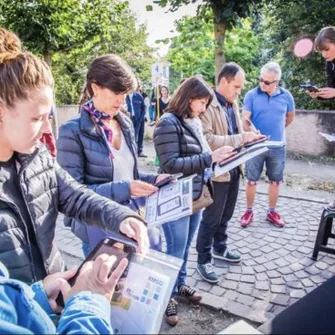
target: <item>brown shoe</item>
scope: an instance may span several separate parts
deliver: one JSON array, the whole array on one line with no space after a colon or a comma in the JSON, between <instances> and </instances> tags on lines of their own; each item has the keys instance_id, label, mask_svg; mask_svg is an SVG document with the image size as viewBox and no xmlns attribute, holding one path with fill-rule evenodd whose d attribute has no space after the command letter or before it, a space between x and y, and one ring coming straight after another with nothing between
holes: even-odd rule
<instances>
[{"instance_id":1,"label":"brown shoe","mask_svg":"<svg viewBox=\"0 0 335 335\"><path fill-rule=\"evenodd\" d=\"M196 290L192 288L188 285L181 285L178 290L179 297L180 296L185 298L189 301L193 303L199 303L202 298L202 297Z\"/></svg>"},{"instance_id":2,"label":"brown shoe","mask_svg":"<svg viewBox=\"0 0 335 335\"><path fill-rule=\"evenodd\" d=\"M165 314L166 319L167 323L171 326L176 326L179 320L178 316L177 307L177 303L172 297L169 302L166 309Z\"/></svg>"}]
</instances>

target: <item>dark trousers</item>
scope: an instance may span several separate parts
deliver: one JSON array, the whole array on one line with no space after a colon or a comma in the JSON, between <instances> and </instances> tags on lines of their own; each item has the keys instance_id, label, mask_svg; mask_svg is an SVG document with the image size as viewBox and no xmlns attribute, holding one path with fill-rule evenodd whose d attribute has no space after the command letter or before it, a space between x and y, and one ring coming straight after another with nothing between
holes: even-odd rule
<instances>
[{"instance_id":1,"label":"dark trousers","mask_svg":"<svg viewBox=\"0 0 335 335\"><path fill-rule=\"evenodd\" d=\"M143 151L143 147L144 135L145 121L143 117L143 119L138 121L133 118L133 121L135 133L135 139L137 146L138 154L141 154Z\"/></svg>"},{"instance_id":2,"label":"dark trousers","mask_svg":"<svg viewBox=\"0 0 335 335\"><path fill-rule=\"evenodd\" d=\"M239 176L240 174L238 168L231 171L231 182L213 182L214 192L213 204L208 207L204 210L198 233L196 247L198 254L198 263L203 264L207 263L211 261L211 253L212 245L216 252L223 253L226 249L227 234L226 232L228 223L232 216L234 211L237 199L239 186Z\"/></svg>"}]
</instances>

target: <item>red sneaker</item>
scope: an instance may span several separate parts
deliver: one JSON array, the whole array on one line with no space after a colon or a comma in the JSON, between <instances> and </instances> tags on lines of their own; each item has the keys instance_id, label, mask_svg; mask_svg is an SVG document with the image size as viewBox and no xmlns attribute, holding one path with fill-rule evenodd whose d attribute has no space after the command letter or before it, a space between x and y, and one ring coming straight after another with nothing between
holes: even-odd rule
<instances>
[{"instance_id":1,"label":"red sneaker","mask_svg":"<svg viewBox=\"0 0 335 335\"><path fill-rule=\"evenodd\" d=\"M267 221L271 222L274 226L281 228L285 226L285 224L284 220L280 217L279 213L275 211L271 211L273 212L268 212L267 217L266 216Z\"/></svg>"},{"instance_id":2,"label":"red sneaker","mask_svg":"<svg viewBox=\"0 0 335 335\"><path fill-rule=\"evenodd\" d=\"M252 222L253 218L253 212L251 211L246 211L241 218L241 227L245 228L246 227Z\"/></svg>"}]
</instances>

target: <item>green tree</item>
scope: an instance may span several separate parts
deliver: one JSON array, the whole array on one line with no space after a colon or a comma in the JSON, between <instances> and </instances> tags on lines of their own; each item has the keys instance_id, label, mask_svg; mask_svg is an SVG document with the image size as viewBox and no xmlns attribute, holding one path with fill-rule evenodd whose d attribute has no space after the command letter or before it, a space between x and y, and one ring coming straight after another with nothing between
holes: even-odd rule
<instances>
[{"instance_id":1,"label":"green tree","mask_svg":"<svg viewBox=\"0 0 335 335\"><path fill-rule=\"evenodd\" d=\"M151 65L153 61L153 49L146 44L147 33L146 26L138 23L136 15L129 10L129 1L107 0L92 0L88 1L76 0L0 0L0 25L12 30L17 33L26 48L44 57L50 66L52 59L52 69L55 80L56 103L69 104L77 103L88 65L93 58L104 53L115 53L125 59L133 69L138 79L145 83L150 80L151 72Z\"/></svg>"},{"instance_id":2,"label":"green tree","mask_svg":"<svg viewBox=\"0 0 335 335\"><path fill-rule=\"evenodd\" d=\"M172 70L180 74L176 76L173 88L179 83L180 78L200 74L209 82L214 84L215 72L214 53L215 45L214 34L212 28L212 22L210 18L198 17L185 17L174 23L179 36L172 38L171 45L167 57L168 61L172 63ZM247 78L251 78L255 76L257 71L257 63L259 51L259 40L252 28L251 19L242 19L240 25L233 28L227 32L225 44L226 44L226 60L236 62L243 67L247 74ZM211 13L207 12L208 17ZM249 88L248 82L246 87Z\"/></svg>"},{"instance_id":3,"label":"green tree","mask_svg":"<svg viewBox=\"0 0 335 335\"><path fill-rule=\"evenodd\" d=\"M138 23L137 17L129 8L129 3L110 2L101 1L99 11L97 10L96 14L103 11L104 15L102 18L104 22L105 27L102 34L86 40L84 43L66 52L58 52L54 54L52 71L55 77L56 87L55 87L57 103L73 104L78 102L79 95L85 80L85 76L89 63L97 56L106 53L114 53L125 59L132 68L139 81L148 87L151 79L151 64L154 62L153 55L154 50L146 44L147 32L146 25ZM104 9L103 6L108 5Z\"/></svg>"},{"instance_id":4,"label":"green tree","mask_svg":"<svg viewBox=\"0 0 335 335\"><path fill-rule=\"evenodd\" d=\"M294 56L292 50L294 43L298 38L306 35L314 37L322 27L334 24L335 10L335 0L331 0L322 2L318 0L288 1L274 0L264 8L259 25L255 28L263 41L261 47L261 65L270 59L277 60L280 64L283 71L283 85L291 91L295 98L297 107L311 109L321 109L334 108L333 101L328 101L311 99L307 94L299 89L299 85L308 80L322 87L325 87L324 60L320 54L315 53L310 56L303 59L299 59Z\"/></svg>"},{"instance_id":5,"label":"green tree","mask_svg":"<svg viewBox=\"0 0 335 335\"><path fill-rule=\"evenodd\" d=\"M199 6L197 11L199 17L206 17L207 10L210 9L212 14L211 19L213 23L213 27L215 44L215 62L216 72L220 69L225 62L225 40L226 32L233 28L239 21L242 18L248 17L255 9L257 4L262 3L262 0L203 0ZM191 0L160 0L155 2L159 2L160 6L164 7L169 5L171 11L176 11L180 6L189 4ZM193 2L199 1L197 0L192 0Z\"/></svg>"},{"instance_id":6,"label":"green tree","mask_svg":"<svg viewBox=\"0 0 335 335\"><path fill-rule=\"evenodd\" d=\"M42 55L47 63L50 65L52 55L56 52L66 52L83 43L94 36L101 34L103 29L104 17L103 19L104 11L99 12L103 1L94 0L90 1L72 0L2 0L0 3L0 24L12 30L18 34L27 48Z\"/></svg>"}]
</instances>

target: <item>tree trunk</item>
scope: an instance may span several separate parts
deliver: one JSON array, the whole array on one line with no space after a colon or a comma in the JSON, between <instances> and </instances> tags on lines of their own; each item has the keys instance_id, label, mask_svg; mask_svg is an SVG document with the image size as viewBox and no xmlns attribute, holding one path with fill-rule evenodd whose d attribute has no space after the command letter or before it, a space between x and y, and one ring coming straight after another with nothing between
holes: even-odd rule
<instances>
[{"instance_id":1,"label":"tree trunk","mask_svg":"<svg viewBox=\"0 0 335 335\"><path fill-rule=\"evenodd\" d=\"M44 55L44 60L48 65L51 69L51 54L47 52L45 52Z\"/></svg>"},{"instance_id":2,"label":"tree trunk","mask_svg":"<svg viewBox=\"0 0 335 335\"><path fill-rule=\"evenodd\" d=\"M224 46L224 42L226 30L226 25L223 21L222 23L221 12L219 6L213 6L214 26L215 48L215 67L216 73L218 73L220 69L221 69L225 62Z\"/></svg>"}]
</instances>

